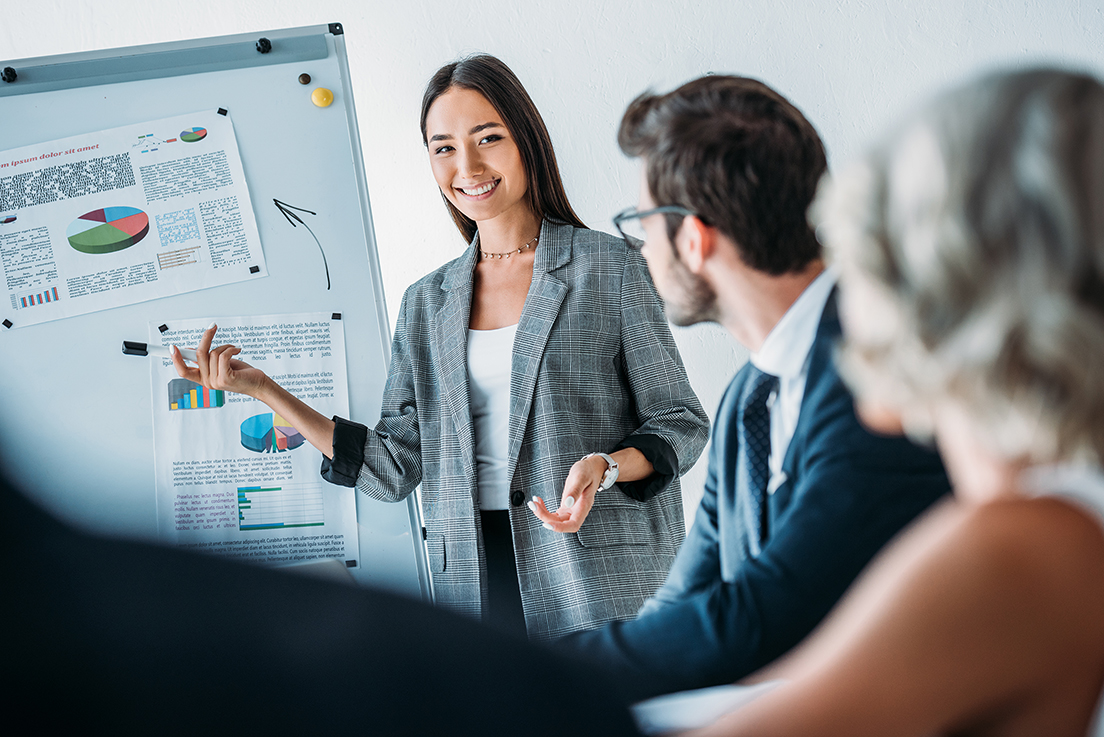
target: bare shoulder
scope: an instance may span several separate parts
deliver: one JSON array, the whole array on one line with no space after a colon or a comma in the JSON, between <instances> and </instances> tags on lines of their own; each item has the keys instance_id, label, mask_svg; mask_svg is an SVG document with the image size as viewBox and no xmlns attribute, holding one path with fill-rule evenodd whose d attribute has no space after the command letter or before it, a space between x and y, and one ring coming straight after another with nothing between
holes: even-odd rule
<instances>
[{"instance_id":1,"label":"bare shoulder","mask_svg":"<svg viewBox=\"0 0 1104 737\"><path fill-rule=\"evenodd\" d=\"M798 725L790 734L902 734L964 731L965 726L1039 723L1040 716L1089 711L1099 695L1104 639L1099 623L1104 617L1104 531L1098 519L1074 504L1051 498L1003 500L973 507L951 500L938 504L883 553L820 630L788 658L761 677L792 679L785 691L780 689L738 714L747 734L775 734L773 724ZM1019 735L1057 732L1020 729Z\"/></svg>"},{"instance_id":2,"label":"bare shoulder","mask_svg":"<svg viewBox=\"0 0 1104 737\"><path fill-rule=\"evenodd\" d=\"M1091 584L1104 590L1104 575L1104 522L1072 501L1056 497L1004 499L981 505L964 513L951 530L947 542L965 553L969 553L984 565L994 565L1003 569L1012 566L1025 575L1045 574L1048 581L1056 578ZM1098 574L1102 577L1092 581L1090 573Z\"/></svg>"},{"instance_id":3,"label":"bare shoulder","mask_svg":"<svg viewBox=\"0 0 1104 737\"><path fill-rule=\"evenodd\" d=\"M1104 617L1104 528L1100 519L1071 501L1054 497L1005 499L988 503L965 512L948 529L940 559L951 566L963 592L969 592L976 603L998 613L1006 607L1014 607L1024 619L1046 627L1061 639L1062 632L1087 645L1086 637L1099 649L1104 649L1104 634L1098 624Z\"/></svg>"},{"instance_id":4,"label":"bare shoulder","mask_svg":"<svg viewBox=\"0 0 1104 737\"><path fill-rule=\"evenodd\" d=\"M826 662L839 644L864 641L871 632L880 631L904 641L943 641L953 650L1000 650L1010 641L1026 641L1037 663L1049 660L1059 650L1079 649L1079 656L1097 653L1104 658L1104 633L1098 623L1104 619L1104 531L1096 519L1075 505L1053 498L1001 500L972 508L952 499L937 504L879 556L824 627L820 644L810 643L806 662L796 661L795 674L818 662Z\"/></svg>"}]
</instances>

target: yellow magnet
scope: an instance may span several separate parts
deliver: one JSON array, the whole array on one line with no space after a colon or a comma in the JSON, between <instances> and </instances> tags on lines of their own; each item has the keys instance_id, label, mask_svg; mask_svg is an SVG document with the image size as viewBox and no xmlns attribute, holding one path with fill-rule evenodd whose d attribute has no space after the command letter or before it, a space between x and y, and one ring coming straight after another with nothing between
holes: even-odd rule
<instances>
[{"instance_id":1,"label":"yellow magnet","mask_svg":"<svg viewBox=\"0 0 1104 737\"><path fill-rule=\"evenodd\" d=\"M327 107L332 103L334 98L333 94L329 89L323 88L317 88L312 92L311 99L314 104L319 107Z\"/></svg>"}]
</instances>

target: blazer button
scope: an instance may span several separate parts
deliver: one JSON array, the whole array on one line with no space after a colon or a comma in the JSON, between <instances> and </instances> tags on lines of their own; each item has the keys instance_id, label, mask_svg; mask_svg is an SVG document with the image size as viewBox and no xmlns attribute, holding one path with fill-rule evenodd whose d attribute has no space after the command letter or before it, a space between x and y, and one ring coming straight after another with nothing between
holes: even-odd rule
<instances>
[{"instance_id":1,"label":"blazer button","mask_svg":"<svg viewBox=\"0 0 1104 737\"><path fill-rule=\"evenodd\" d=\"M516 507L521 506L524 501L524 494L519 491L515 491L511 493L510 500L512 505Z\"/></svg>"}]
</instances>

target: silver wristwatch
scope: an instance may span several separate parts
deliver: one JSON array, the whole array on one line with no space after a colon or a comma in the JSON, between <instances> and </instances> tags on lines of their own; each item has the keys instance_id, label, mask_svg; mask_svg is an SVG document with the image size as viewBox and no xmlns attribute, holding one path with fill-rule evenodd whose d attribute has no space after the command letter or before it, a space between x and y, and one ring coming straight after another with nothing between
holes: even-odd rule
<instances>
[{"instance_id":1,"label":"silver wristwatch","mask_svg":"<svg viewBox=\"0 0 1104 737\"><path fill-rule=\"evenodd\" d=\"M588 454L581 459L582 461L594 456L598 456L604 459L607 463L608 467L597 490L598 491L603 491L607 490L613 486L617 480L619 475L619 465L611 456L606 453L597 452Z\"/></svg>"}]
</instances>

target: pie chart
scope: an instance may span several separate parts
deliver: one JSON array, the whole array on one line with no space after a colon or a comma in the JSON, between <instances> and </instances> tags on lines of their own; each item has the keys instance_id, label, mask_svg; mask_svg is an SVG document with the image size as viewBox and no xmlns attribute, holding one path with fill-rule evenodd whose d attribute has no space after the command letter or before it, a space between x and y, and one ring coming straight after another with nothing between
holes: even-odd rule
<instances>
[{"instance_id":1,"label":"pie chart","mask_svg":"<svg viewBox=\"0 0 1104 737\"><path fill-rule=\"evenodd\" d=\"M75 250L89 254L104 254L123 250L141 241L149 231L149 220L146 213L133 207L108 207L89 212L82 215L70 224L66 232L69 243Z\"/></svg>"},{"instance_id":2,"label":"pie chart","mask_svg":"<svg viewBox=\"0 0 1104 737\"><path fill-rule=\"evenodd\" d=\"M240 430L241 443L247 449L260 453L280 453L300 447L305 441L304 437L284 419L277 414L265 413L250 417L241 423Z\"/></svg>"},{"instance_id":3,"label":"pie chart","mask_svg":"<svg viewBox=\"0 0 1104 737\"><path fill-rule=\"evenodd\" d=\"M204 139L207 134L207 129L200 127L194 127L182 131L179 136L182 141L190 143L199 141Z\"/></svg>"}]
</instances>

